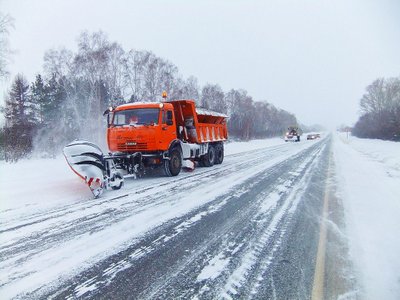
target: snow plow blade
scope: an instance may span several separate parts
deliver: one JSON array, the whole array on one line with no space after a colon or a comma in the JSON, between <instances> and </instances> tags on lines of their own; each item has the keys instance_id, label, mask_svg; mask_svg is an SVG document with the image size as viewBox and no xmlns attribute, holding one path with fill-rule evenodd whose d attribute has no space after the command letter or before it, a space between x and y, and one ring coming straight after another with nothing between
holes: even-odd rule
<instances>
[{"instance_id":1,"label":"snow plow blade","mask_svg":"<svg viewBox=\"0 0 400 300\"><path fill-rule=\"evenodd\" d=\"M92 143L85 141L74 141L63 148L63 153L69 166L78 176L84 180L89 187L95 198L99 197L103 192L105 185L106 165L103 153L99 147Z\"/></svg>"}]
</instances>

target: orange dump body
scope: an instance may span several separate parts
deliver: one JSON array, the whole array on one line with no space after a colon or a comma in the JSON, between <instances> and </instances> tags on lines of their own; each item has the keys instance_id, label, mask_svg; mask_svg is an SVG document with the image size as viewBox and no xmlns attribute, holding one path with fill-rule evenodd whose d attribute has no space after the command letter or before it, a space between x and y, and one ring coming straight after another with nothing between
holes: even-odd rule
<instances>
[{"instance_id":1,"label":"orange dump body","mask_svg":"<svg viewBox=\"0 0 400 300\"><path fill-rule=\"evenodd\" d=\"M227 139L227 127L226 122L227 116L217 113L201 109L196 109L194 100L177 100L160 103L132 103L119 106L112 111L108 116L109 122L107 133L107 139L109 150L112 152L135 153L133 152L154 153L162 151L167 151L172 143L177 140L185 142L198 144L212 142L223 141Z\"/></svg>"},{"instance_id":2,"label":"orange dump body","mask_svg":"<svg viewBox=\"0 0 400 300\"><path fill-rule=\"evenodd\" d=\"M176 121L178 128L178 132L182 140L192 143L201 143L222 141L227 140L228 136L226 122L227 116L222 114L202 109L196 109L194 100L179 100L168 102L173 104ZM180 128L182 128L182 132L179 132Z\"/></svg>"}]
</instances>

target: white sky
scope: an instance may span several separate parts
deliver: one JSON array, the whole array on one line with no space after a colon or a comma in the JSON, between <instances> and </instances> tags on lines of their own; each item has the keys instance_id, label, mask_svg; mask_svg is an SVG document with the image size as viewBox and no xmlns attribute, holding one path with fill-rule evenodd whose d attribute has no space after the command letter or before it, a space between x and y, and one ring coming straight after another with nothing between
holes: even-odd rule
<instances>
[{"instance_id":1,"label":"white sky","mask_svg":"<svg viewBox=\"0 0 400 300\"><path fill-rule=\"evenodd\" d=\"M36 73L42 72L43 56L46 50L63 46L75 50L77 37L84 30L94 31L101 30L107 33L110 40L120 42L126 51L132 48L149 50L177 65L184 78L193 75L198 78L200 84L217 83L226 91L232 88L244 88L256 100L266 100L295 114L301 122L308 124L318 123L333 127L342 123L353 124L358 118L359 101L367 85L377 78L400 76L400 0L282 0L255 1L235 0L190 0L150 0L144 1L100 0L0 0L0 10L11 15L15 20L15 28L11 32L10 39L11 47L16 50L10 70L13 75L21 71L31 83ZM2 96L9 83L4 83L0 91Z\"/></svg>"}]
</instances>

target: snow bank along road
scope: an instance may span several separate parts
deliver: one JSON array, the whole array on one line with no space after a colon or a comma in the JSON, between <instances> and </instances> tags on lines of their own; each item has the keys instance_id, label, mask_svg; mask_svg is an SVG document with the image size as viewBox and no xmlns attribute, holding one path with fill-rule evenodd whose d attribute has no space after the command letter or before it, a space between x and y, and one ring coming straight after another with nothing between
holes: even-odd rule
<instances>
[{"instance_id":1,"label":"snow bank along road","mask_svg":"<svg viewBox=\"0 0 400 300\"><path fill-rule=\"evenodd\" d=\"M29 213L29 207L1 210L0 247L0 298L106 298L167 299L252 298L256 299L285 298L307 299L311 296L319 234L319 221L322 211L331 141L330 136L321 140L279 144L259 149L225 156L224 164L210 168L198 168L192 172L182 173L175 178L157 177L128 181L122 190L105 194L102 198L71 202Z\"/></svg>"}]
</instances>

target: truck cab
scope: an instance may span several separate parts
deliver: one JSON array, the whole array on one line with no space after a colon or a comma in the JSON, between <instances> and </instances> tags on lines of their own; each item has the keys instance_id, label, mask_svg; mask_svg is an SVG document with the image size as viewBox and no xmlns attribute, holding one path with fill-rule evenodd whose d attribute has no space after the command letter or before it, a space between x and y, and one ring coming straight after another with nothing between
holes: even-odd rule
<instances>
[{"instance_id":1,"label":"truck cab","mask_svg":"<svg viewBox=\"0 0 400 300\"><path fill-rule=\"evenodd\" d=\"M172 141L177 139L176 124L173 107L170 103L132 103L119 106L109 112L108 117L107 142L110 152L130 153L141 152L149 154L168 150Z\"/></svg>"}]
</instances>

